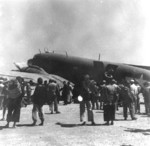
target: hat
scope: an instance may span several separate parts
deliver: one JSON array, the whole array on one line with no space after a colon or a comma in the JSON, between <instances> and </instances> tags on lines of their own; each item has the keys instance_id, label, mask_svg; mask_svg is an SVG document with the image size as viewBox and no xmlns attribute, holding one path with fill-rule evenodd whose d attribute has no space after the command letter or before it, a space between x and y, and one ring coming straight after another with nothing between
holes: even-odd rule
<instances>
[{"instance_id":1,"label":"hat","mask_svg":"<svg viewBox=\"0 0 150 146\"><path fill-rule=\"evenodd\" d=\"M3 83L5 81L1 80L0 79L0 83Z\"/></svg>"},{"instance_id":2,"label":"hat","mask_svg":"<svg viewBox=\"0 0 150 146\"><path fill-rule=\"evenodd\" d=\"M149 83L148 82L144 82L143 86L144 85L145 86L149 86Z\"/></svg>"},{"instance_id":3,"label":"hat","mask_svg":"<svg viewBox=\"0 0 150 146\"><path fill-rule=\"evenodd\" d=\"M90 79L90 77L87 73L84 77L84 79Z\"/></svg>"},{"instance_id":4,"label":"hat","mask_svg":"<svg viewBox=\"0 0 150 146\"><path fill-rule=\"evenodd\" d=\"M101 81L104 83L106 83L106 80Z\"/></svg>"},{"instance_id":5,"label":"hat","mask_svg":"<svg viewBox=\"0 0 150 146\"><path fill-rule=\"evenodd\" d=\"M132 79L131 78L130 83L134 83L134 80Z\"/></svg>"},{"instance_id":6,"label":"hat","mask_svg":"<svg viewBox=\"0 0 150 146\"><path fill-rule=\"evenodd\" d=\"M112 83L116 83L116 80L114 79L112 79Z\"/></svg>"}]
</instances>

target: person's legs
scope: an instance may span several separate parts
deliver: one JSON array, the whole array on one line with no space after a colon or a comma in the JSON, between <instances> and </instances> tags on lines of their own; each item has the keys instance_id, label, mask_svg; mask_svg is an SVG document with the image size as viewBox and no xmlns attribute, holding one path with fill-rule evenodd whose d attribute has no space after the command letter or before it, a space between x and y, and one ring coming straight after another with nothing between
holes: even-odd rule
<instances>
[{"instance_id":1,"label":"person's legs","mask_svg":"<svg viewBox=\"0 0 150 146\"><path fill-rule=\"evenodd\" d=\"M11 100L9 100L8 108L7 119L7 123L5 127L9 127L10 120L11 122L12 120L12 115L14 108L13 101Z\"/></svg>"},{"instance_id":2,"label":"person's legs","mask_svg":"<svg viewBox=\"0 0 150 146\"><path fill-rule=\"evenodd\" d=\"M123 104L123 115L125 120L127 120L128 115L127 112L127 105L125 104Z\"/></svg>"},{"instance_id":3,"label":"person's legs","mask_svg":"<svg viewBox=\"0 0 150 146\"><path fill-rule=\"evenodd\" d=\"M83 102L80 102L80 121L84 123L86 122L85 117L85 101L81 101Z\"/></svg>"},{"instance_id":4,"label":"person's legs","mask_svg":"<svg viewBox=\"0 0 150 146\"><path fill-rule=\"evenodd\" d=\"M99 110L100 109L99 106L99 102L97 98L96 103L96 109Z\"/></svg>"},{"instance_id":5,"label":"person's legs","mask_svg":"<svg viewBox=\"0 0 150 146\"><path fill-rule=\"evenodd\" d=\"M130 103L129 106L130 115L132 120L136 120L138 118L135 118L135 115L133 103Z\"/></svg>"},{"instance_id":6,"label":"person's legs","mask_svg":"<svg viewBox=\"0 0 150 146\"><path fill-rule=\"evenodd\" d=\"M56 113L60 113L58 110L58 104L57 95L54 100L54 110Z\"/></svg>"},{"instance_id":7,"label":"person's legs","mask_svg":"<svg viewBox=\"0 0 150 146\"><path fill-rule=\"evenodd\" d=\"M37 105L35 104L33 104L32 115L33 125L35 125L37 121Z\"/></svg>"},{"instance_id":8,"label":"person's legs","mask_svg":"<svg viewBox=\"0 0 150 146\"><path fill-rule=\"evenodd\" d=\"M109 105L104 104L103 106L104 112L104 121L106 121L105 125L109 125Z\"/></svg>"},{"instance_id":9,"label":"person's legs","mask_svg":"<svg viewBox=\"0 0 150 146\"><path fill-rule=\"evenodd\" d=\"M140 98L138 96L137 101L137 108L139 115L140 113Z\"/></svg>"},{"instance_id":10,"label":"person's legs","mask_svg":"<svg viewBox=\"0 0 150 146\"><path fill-rule=\"evenodd\" d=\"M54 101L52 100L50 103L49 107L51 112L52 115L53 113L54 105Z\"/></svg>"},{"instance_id":11,"label":"person's legs","mask_svg":"<svg viewBox=\"0 0 150 146\"><path fill-rule=\"evenodd\" d=\"M43 108L42 110L43 105L39 106L38 107L38 111L39 117L41 121L42 122L38 125L43 125L44 123L44 119Z\"/></svg>"},{"instance_id":12,"label":"person's legs","mask_svg":"<svg viewBox=\"0 0 150 146\"><path fill-rule=\"evenodd\" d=\"M115 110L115 104L111 104L113 105L110 105L109 111L110 115L109 116L111 121L111 125L115 124L114 123L115 117L115 112L116 108Z\"/></svg>"},{"instance_id":13,"label":"person's legs","mask_svg":"<svg viewBox=\"0 0 150 146\"><path fill-rule=\"evenodd\" d=\"M91 121L93 125L95 124L94 120L94 116L92 108L91 103L90 101L86 101L87 112L88 116L88 121Z\"/></svg>"}]
</instances>

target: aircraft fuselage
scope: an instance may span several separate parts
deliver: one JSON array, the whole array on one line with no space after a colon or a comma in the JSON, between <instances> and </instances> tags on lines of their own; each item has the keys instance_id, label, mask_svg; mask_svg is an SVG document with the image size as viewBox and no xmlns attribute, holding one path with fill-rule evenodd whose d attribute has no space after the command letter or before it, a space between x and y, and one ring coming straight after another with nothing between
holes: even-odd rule
<instances>
[{"instance_id":1,"label":"aircraft fuselage","mask_svg":"<svg viewBox=\"0 0 150 146\"><path fill-rule=\"evenodd\" d=\"M32 58L34 59L29 60L28 63L29 64L38 66L42 68L47 72L51 74L55 74L73 82L74 83L78 82L82 77L85 74L89 74L92 78L98 82L101 82L104 78L104 73L107 72L111 72L116 80L120 80L123 78L128 77L140 79L142 76L143 80L145 80L150 81L150 71L141 68L135 67L128 65L125 64L108 62L82 58L78 57L69 56L60 54L50 53L39 53L41 54L37 54Z\"/></svg>"}]
</instances>

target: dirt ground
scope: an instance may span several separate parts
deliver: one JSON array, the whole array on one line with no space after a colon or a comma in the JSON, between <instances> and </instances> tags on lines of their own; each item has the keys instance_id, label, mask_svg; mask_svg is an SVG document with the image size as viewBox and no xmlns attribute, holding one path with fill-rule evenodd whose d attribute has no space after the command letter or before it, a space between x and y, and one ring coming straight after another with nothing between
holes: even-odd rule
<instances>
[{"instance_id":1,"label":"dirt ground","mask_svg":"<svg viewBox=\"0 0 150 146\"><path fill-rule=\"evenodd\" d=\"M132 121L129 115L127 122L123 120L122 112L122 108L120 107L116 114L116 120L113 126L106 126L102 124L104 124L103 117L103 110L94 110L94 116L96 124L95 126L91 126L89 122L87 125L83 126L80 125L79 116L79 104L73 104L64 106L60 102L59 109L61 114L50 114L49 109L47 105L44 106L45 120L44 126L38 126L40 120L38 121L37 126L31 126L32 121L31 114L32 109L32 105L30 105L21 109L21 118L20 123L18 123L16 128L5 128L3 127L6 123L6 121L0 121L0 146L30 146L105 146L150 146L150 117L143 114L137 115L135 116L138 118L136 121ZM144 113L144 105L141 105L141 112ZM2 112L0 111L0 117ZM13 125L10 123L10 127Z\"/></svg>"}]
</instances>

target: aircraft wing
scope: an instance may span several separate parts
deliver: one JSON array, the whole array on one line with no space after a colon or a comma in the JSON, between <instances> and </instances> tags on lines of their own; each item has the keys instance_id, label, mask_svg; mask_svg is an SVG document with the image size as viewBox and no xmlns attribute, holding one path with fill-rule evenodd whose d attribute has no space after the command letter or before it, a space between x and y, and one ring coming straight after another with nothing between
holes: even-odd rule
<instances>
[{"instance_id":1,"label":"aircraft wing","mask_svg":"<svg viewBox=\"0 0 150 146\"><path fill-rule=\"evenodd\" d=\"M53 79L54 80L58 83L60 87L63 87L63 81L67 81L67 80L63 78L56 75L49 74L45 75L36 73L19 72L20 71L10 71L8 72L0 72L0 77L6 77L12 79L10 78L14 78L18 76L19 76L23 78L24 78L25 81L29 81L31 80L35 83L37 83L37 80L40 76L45 82L45 80L49 81L49 79Z\"/></svg>"},{"instance_id":2,"label":"aircraft wing","mask_svg":"<svg viewBox=\"0 0 150 146\"><path fill-rule=\"evenodd\" d=\"M0 71L0 76L8 77L11 78L19 76L25 79L25 81L29 81L31 80L35 83L37 83L37 80L40 76L45 82L45 80L49 81L49 79L55 80L59 85L61 87L63 87L63 83L64 81L68 82L69 81L64 78L53 74L51 74L47 73L44 69L39 67L40 66L31 65L22 67L20 64L21 63L14 63L17 69L18 70L13 70L9 72L1 73ZM71 84L73 85L72 82Z\"/></svg>"}]
</instances>

